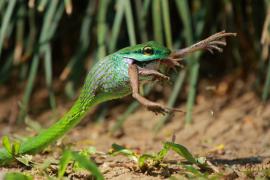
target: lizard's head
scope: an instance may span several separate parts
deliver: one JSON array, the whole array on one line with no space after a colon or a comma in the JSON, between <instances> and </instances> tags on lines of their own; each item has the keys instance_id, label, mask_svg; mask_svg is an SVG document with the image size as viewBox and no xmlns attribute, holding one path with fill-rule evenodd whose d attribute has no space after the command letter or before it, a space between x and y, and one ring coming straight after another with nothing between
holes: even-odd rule
<instances>
[{"instance_id":1,"label":"lizard's head","mask_svg":"<svg viewBox=\"0 0 270 180\"><path fill-rule=\"evenodd\" d=\"M139 44L121 49L117 53L121 56L127 59L130 59L134 61L141 62L149 62L155 60L159 60L167 58L171 52L170 50L159 43L155 41L151 41L141 44Z\"/></svg>"}]
</instances>

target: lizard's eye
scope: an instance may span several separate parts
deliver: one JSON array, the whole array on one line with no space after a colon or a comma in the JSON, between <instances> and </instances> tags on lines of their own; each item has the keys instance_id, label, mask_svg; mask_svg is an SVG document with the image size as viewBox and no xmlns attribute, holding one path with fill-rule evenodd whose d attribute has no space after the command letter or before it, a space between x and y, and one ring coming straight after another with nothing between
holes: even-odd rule
<instances>
[{"instance_id":1,"label":"lizard's eye","mask_svg":"<svg viewBox=\"0 0 270 180\"><path fill-rule=\"evenodd\" d=\"M143 53L144 55L148 55L148 56L153 54L153 48L149 46L147 46L143 48Z\"/></svg>"}]
</instances>

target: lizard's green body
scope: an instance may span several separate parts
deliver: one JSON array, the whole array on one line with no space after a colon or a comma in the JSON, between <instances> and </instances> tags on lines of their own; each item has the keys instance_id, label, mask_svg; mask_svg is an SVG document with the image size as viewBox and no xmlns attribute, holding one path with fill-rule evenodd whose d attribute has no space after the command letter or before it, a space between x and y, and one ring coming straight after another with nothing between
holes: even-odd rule
<instances>
[{"instance_id":1,"label":"lizard's green body","mask_svg":"<svg viewBox=\"0 0 270 180\"><path fill-rule=\"evenodd\" d=\"M78 99L67 113L57 122L49 128L38 135L29 139L21 144L19 154L29 154L37 152L41 150L62 136L68 131L80 122L80 121L89 110L92 107L102 102L123 97L132 93L129 80L128 69L129 64L138 61L147 64L147 62L155 63L153 60L166 58L170 54L170 50L163 46L153 41L151 41L146 43L133 46L122 49L108 56L96 63L87 76L85 82ZM14 158L7 152L6 149L0 149L0 164L2 164ZM151 54L146 54L150 52L143 52L143 47L151 47Z\"/></svg>"}]
</instances>

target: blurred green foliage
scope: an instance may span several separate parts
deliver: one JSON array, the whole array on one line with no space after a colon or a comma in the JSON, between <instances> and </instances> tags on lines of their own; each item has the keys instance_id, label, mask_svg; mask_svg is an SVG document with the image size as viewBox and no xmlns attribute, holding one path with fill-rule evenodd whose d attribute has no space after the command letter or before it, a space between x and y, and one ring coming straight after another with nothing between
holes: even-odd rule
<instances>
[{"instance_id":1,"label":"blurred green foliage","mask_svg":"<svg viewBox=\"0 0 270 180\"><path fill-rule=\"evenodd\" d=\"M188 85L186 122L190 124L192 117L192 110L195 102L198 80L202 75L219 77L236 72L241 72L240 78L247 79L252 74L256 77L255 90L265 103L268 98L270 82L269 46L270 42L269 26L270 20L270 4L268 0L260 0L256 1L248 0L222 0L218 1L210 0L88 0L81 1L61 0L49 1L45 0L0 0L0 84L9 85L19 90L23 88L24 92L20 105L20 120L23 120L29 109L29 103L35 87L47 87L49 96L49 103L52 108L56 107L53 81L61 80L66 87L62 89L69 97L73 97L77 87L82 84L83 76L95 61L120 48L153 39L162 43L173 50L189 45L214 33L224 29L229 32L238 32L238 38L228 40L228 47L223 54L210 57L207 53L197 53L187 58L187 68L171 75L174 83L168 105L172 107L179 103L180 95L184 85ZM164 116L158 125L157 129L165 123L169 116ZM128 113L132 113L139 105L133 104L128 109ZM206 59L211 59L210 63L198 61L203 54ZM124 113L124 117L119 117L121 124L128 114Z\"/></svg>"}]
</instances>

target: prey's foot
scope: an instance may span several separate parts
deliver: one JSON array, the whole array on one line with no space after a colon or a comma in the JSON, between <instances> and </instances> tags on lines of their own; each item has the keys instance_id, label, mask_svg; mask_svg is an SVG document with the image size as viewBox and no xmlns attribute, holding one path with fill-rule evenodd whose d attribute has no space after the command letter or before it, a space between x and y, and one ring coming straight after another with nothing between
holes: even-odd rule
<instances>
[{"instance_id":1,"label":"prey's foot","mask_svg":"<svg viewBox=\"0 0 270 180\"><path fill-rule=\"evenodd\" d=\"M158 103L154 103L153 101L153 103L146 105L147 109L155 113L156 115L161 114L163 115L172 113L177 112L183 112L182 110L175 108L170 108Z\"/></svg>"},{"instance_id":2,"label":"prey's foot","mask_svg":"<svg viewBox=\"0 0 270 180\"><path fill-rule=\"evenodd\" d=\"M213 51L223 52L223 46L224 48L227 44L226 43L225 37L232 36L236 36L236 33L226 33L225 31L221 31L221 32L215 34L198 43L197 44L198 47L202 49L208 50L209 52L213 54L215 52Z\"/></svg>"},{"instance_id":3,"label":"prey's foot","mask_svg":"<svg viewBox=\"0 0 270 180\"><path fill-rule=\"evenodd\" d=\"M179 50L175 52L170 55L171 58L183 58L187 55L199 50L207 50L211 52L212 53L214 53L215 50L219 52L221 52L224 50L222 49L225 45L226 47L226 37L235 36L236 36L236 33L227 33L224 31L222 31L210 36L207 38L203 40L198 42L199 43L194 44L189 47L182 49Z\"/></svg>"}]
</instances>

